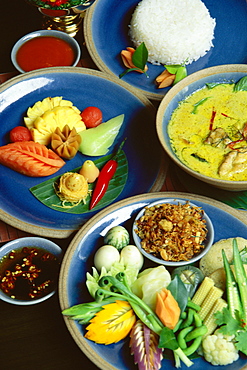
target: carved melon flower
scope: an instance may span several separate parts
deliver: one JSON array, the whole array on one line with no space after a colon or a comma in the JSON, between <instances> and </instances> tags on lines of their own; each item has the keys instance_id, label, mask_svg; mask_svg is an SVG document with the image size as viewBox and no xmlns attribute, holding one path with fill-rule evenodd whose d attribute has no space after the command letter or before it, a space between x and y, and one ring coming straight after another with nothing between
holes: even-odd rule
<instances>
[{"instance_id":1,"label":"carved melon flower","mask_svg":"<svg viewBox=\"0 0 247 370\"><path fill-rule=\"evenodd\" d=\"M136 317L130 305L127 301L116 300L116 302L105 305L90 321L90 324L86 328L87 332L85 335L86 338L100 344L107 344L115 343L125 338L129 333L136 321Z\"/></svg>"}]
</instances>

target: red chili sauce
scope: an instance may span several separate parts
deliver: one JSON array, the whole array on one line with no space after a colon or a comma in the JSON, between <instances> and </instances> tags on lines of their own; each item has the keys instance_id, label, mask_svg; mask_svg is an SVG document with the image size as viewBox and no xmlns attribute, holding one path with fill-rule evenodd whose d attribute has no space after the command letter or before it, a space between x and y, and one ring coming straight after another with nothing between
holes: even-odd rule
<instances>
[{"instance_id":1,"label":"red chili sauce","mask_svg":"<svg viewBox=\"0 0 247 370\"><path fill-rule=\"evenodd\" d=\"M42 68L62 66L71 66L75 59L75 54L73 48L65 41L61 39L51 36L41 36L29 40L22 45L17 52L16 60L20 67L26 72Z\"/></svg>"},{"instance_id":2,"label":"red chili sauce","mask_svg":"<svg viewBox=\"0 0 247 370\"><path fill-rule=\"evenodd\" d=\"M31 300L43 297L53 291L57 283L59 268L59 261L54 255L44 249L33 247L25 247L18 250L14 250L7 255L1 260L0 267L0 288L5 294L14 299L27 300Z\"/></svg>"}]
</instances>

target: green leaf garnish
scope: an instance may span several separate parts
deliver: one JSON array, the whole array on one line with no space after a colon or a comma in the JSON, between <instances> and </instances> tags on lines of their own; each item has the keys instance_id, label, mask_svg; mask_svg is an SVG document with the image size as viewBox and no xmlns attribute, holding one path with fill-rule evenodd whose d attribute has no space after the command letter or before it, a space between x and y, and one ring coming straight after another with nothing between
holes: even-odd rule
<instances>
[{"instance_id":1,"label":"green leaf garnish","mask_svg":"<svg viewBox=\"0 0 247 370\"><path fill-rule=\"evenodd\" d=\"M62 175L59 175L32 187L28 190L42 203L48 207L57 211L62 212L74 214L80 214L90 212L89 207L90 200L91 198L90 194L86 197L85 203L81 202L81 203L71 208L62 207L62 202L56 194L54 189L54 185ZM93 211L103 208L110 204L113 200L117 198L122 191L126 183L128 176L128 164L127 159L125 153L121 150L118 160L118 166L115 174L111 180L108 187L107 192L97 205L93 209ZM112 158L111 154L100 158L94 161L94 162L100 170L108 160ZM79 172L81 166L70 171L71 172ZM89 184L89 190L93 190L95 184ZM68 205L71 203L65 203Z\"/></svg>"},{"instance_id":2,"label":"green leaf garnish","mask_svg":"<svg viewBox=\"0 0 247 370\"><path fill-rule=\"evenodd\" d=\"M161 348L165 348L173 350L175 350L178 348L178 344L175 335L172 330L167 327L164 327L161 332L158 347Z\"/></svg>"},{"instance_id":3,"label":"green leaf garnish","mask_svg":"<svg viewBox=\"0 0 247 370\"><path fill-rule=\"evenodd\" d=\"M145 69L145 68L148 58L148 51L146 47L144 42L142 42L136 49L132 57L132 61L136 68L129 68L119 75L119 78L121 78L131 71L136 71L140 70L144 73L145 73L148 78L147 72L146 74Z\"/></svg>"},{"instance_id":4,"label":"green leaf garnish","mask_svg":"<svg viewBox=\"0 0 247 370\"><path fill-rule=\"evenodd\" d=\"M187 305L188 301L188 295L189 297L188 291L185 286L181 279L178 275L175 275L175 276L171 281L167 288L169 289L172 295L177 302L180 308L180 309L182 313L185 309Z\"/></svg>"},{"instance_id":5,"label":"green leaf garnish","mask_svg":"<svg viewBox=\"0 0 247 370\"><path fill-rule=\"evenodd\" d=\"M247 354L247 334L246 327L247 326L243 325L243 321L240 316L238 319L233 318L228 308L224 307L222 311L220 312L215 313L216 322L220 327L219 331L224 335L230 336L234 335L235 337L235 345L237 349L245 354Z\"/></svg>"},{"instance_id":6,"label":"green leaf garnish","mask_svg":"<svg viewBox=\"0 0 247 370\"><path fill-rule=\"evenodd\" d=\"M243 77L234 85L234 91L247 91L247 76Z\"/></svg>"},{"instance_id":7,"label":"green leaf garnish","mask_svg":"<svg viewBox=\"0 0 247 370\"><path fill-rule=\"evenodd\" d=\"M208 99L210 98L208 97L204 98L203 98L193 105L194 108L193 109L191 113L194 114L197 112L197 108L201 105Z\"/></svg>"},{"instance_id":8,"label":"green leaf garnish","mask_svg":"<svg viewBox=\"0 0 247 370\"><path fill-rule=\"evenodd\" d=\"M133 64L138 68L144 71L146 63L147 63L148 55L148 51L146 47L144 42L142 42L137 48L133 54L132 59Z\"/></svg>"},{"instance_id":9,"label":"green leaf garnish","mask_svg":"<svg viewBox=\"0 0 247 370\"><path fill-rule=\"evenodd\" d=\"M174 85L180 81L187 76L187 69L185 65L183 64L181 65L164 65L164 66L169 73L174 74L176 75L175 79L173 83L173 85Z\"/></svg>"}]
</instances>

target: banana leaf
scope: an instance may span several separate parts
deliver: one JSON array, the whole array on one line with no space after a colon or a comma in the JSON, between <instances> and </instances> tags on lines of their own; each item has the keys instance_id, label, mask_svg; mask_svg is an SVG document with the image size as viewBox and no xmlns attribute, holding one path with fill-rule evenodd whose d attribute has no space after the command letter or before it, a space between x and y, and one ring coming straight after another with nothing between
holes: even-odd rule
<instances>
[{"instance_id":1,"label":"banana leaf","mask_svg":"<svg viewBox=\"0 0 247 370\"><path fill-rule=\"evenodd\" d=\"M126 183L128 176L128 164L127 159L125 153L121 151L118 158L118 166L115 174L110 181L107 191L103 197L98 204L94 207L92 211L89 210L89 205L91 197L91 194L95 185L93 184L89 184L89 194L85 201L71 208L64 207L60 199L55 193L54 186L59 179L61 175L52 178L30 188L30 192L42 203L46 206L53 209L57 211L74 214L80 214L95 211L105 207L111 203L119 196L123 189ZM98 159L94 161L94 162L100 170L106 162L111 159L112 155L108 155ZM71 172L79 172L81 166L70 171ZM72 203L66 203L69 207Z\"/></svg>"}]
</instances>

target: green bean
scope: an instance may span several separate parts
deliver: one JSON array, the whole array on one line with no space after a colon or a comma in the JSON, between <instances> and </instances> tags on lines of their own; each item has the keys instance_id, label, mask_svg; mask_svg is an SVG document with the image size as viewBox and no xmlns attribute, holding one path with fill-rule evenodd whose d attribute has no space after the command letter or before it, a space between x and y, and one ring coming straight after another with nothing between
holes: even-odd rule
<instances>
[{"instance_id":1,"label":"green bean","mask_svg":"<svg viewBox=\"0 0 247 370\"><path fill-rule=\"evenodd\" d=\"M201 327L197 327L195 328L186 335L185 340L186 341L190 341L197 338L198 337L202 336L207 333L207 327L204 325L199 326Z\"/></svg>"},{"instance_id":2,"label":"green bean","mask_svg":"<svg viewBox=\"0 0 247 370\"><path fill-rule=\"evenodd\" d=\"M184 350L186 347L187 349L187 344L185 339L186 335L188 335L194 328L194 326L189 326L187 327L182 329L179 333L177 337L178 344L181 349Z\"/></svg>"},{"instance_id":3,"label":"green bean","mask_svg":"<svg viewBox=\"0 0 247 370\"><path fill-rule=\"evenodd\" d=\"M181 319L186 319L187 315L186 311L183 311L180 316Z\"/></svg>"},{"instance_id":4,"label":"green bean","mask_svg":"<svg viewBox=\"0 0 247 370\"><path fill-rule=\"evenodd\" d=\"M196 311L200 311L201 307L195 303L190 300L188 300L187 305L188 308L191 308L195 310Z\"/></svg>"},{"instance_id":5,"label":"green bean","mask_svg":"<svg viewBox=\"0 0 247 370\"><path fill-rule=\"evenodd\" d=\"M194 314L194 322L196 327L198 327L202 326L202 320L200 316L196 311Z\"/></svg>"},{"instance_id":6,"label":"green bean","mask_svg":"<svg viewBox=\"0 0 247 370\"><path fill-rule=\"evenodd\" d=\"M184 352L186 356L190 356L191 355L197 350L200 345L202 340L202 336L198 336L200 337L195 338L191 345L183 350L183 352Z\"/></svg>"},{"instance_id":7,"label":"green bean","mask_svg":"<svg viewBox=\"0 0 247 370\"><path fill-rule=\"evenodd\" d=\"M181 325L180 327L181 329L189 326L192 324L194 316L194 312L195 312L193 309L189 308L187 317Z\"/></svg>"},{"instance_id":8,"label":"green bean","mask_svg":"<svg viewBox=\"0 0 247 370\"><path fill-rule=\"evenodd\" d=\"M178 331L180 329L180 325L181 325L183 321L182 317L181 320L180 318L176 325L174 329L173 330L174 333Z\"/></svg>"}]
</instances>

